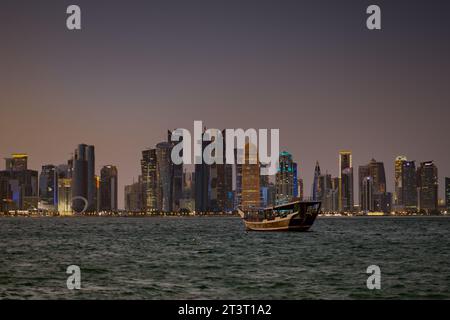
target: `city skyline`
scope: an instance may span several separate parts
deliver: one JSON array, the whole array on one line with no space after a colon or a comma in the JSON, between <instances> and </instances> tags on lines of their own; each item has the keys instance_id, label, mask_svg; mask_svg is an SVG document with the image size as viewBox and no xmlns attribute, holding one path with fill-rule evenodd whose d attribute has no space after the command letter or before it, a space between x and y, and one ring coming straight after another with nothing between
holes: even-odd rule
<instances>
[{"instance_id":1,"label":"city skyline","mask_svg":"<svg viewBox=\"0 0 450 320\"><path fill-rule=\"evenodd\" d=\"M365 27L367 5L362 1L308 3L269 1L257 7L253 1L238 4L199 1L171 3L161 1L128 3L120 0L108 5L107 14L100 3L89 1L77 1L83 11L83 30L71 33L65 29L65 1L45 1L26 4L28 10L23 10L19 0L0 3L2 47L0 85L1 130L0 158L18 152L26 152L30 155L29 168L40 169L42 165L65 163L73 147L83 142L96 146L96 164L115 164L119 171L119 207L123 207L123 188L139 176L141 151L164 140L167 128L188 127L195 120L201 120L210 128L280 128L280 150L288 150L296 160L307 194L313 181L315 162L319 160L323 172L338 176L337 152L346 148L353 151L354 170L374 158L385 163L388 191L393 192L394 158L404 154L417 163L434 160L439 169L439 197L443 199L444 177L450 176L450 153L447 149L450 92L446 89L450 80L450 32L447 21L450 4L444 1L434 1L432 10L427 10L429 3L425 1L377 1L383 11L383 31L370 33Z\"/></svg>"},{"instance_id":2,"label":"city skyline","mask_svg":"<svg viewBox=\"0 0 450 320\"><path fill-rule=\"evenodd\" d=\"M95 170L95 145L79 144L72 157L62 164L44 164L36 171L28 165L30 157L25 153L17 153L5 158L5 170L0 169L0 173L15 172L27 172L31 179L35 179L36 189L33 182L32 198L39 202L39 208L51 207L52 202L61 204L59 197L60 188L70 188L70 196L65 198L63 206L67 207L72 197L82 197L86 203L79 199L72 201L76 212L84 211L85 203L87 212L100 211L115 211L125 209L126 195L125 190L136 188L136 183L141 184L143 210L169 212L187 209L180 204L190 200L184 196L185 173L190 173L193 177L201 173L207 177L202 184L195 184L195 190L190 197L196 203L195 210L200 212L232 207L225 205L228 191L234 191L234 206L248 203L257 206L267 200L267 190L263 192L262 187L268 187L269 180L274 187L273 204L287 202L304 192L304 188L298 190L298 181L303 181L303 176L297 176L297 164L289 152L281 150L279 157L278 174L264 178L259 173L260 164L252 165L238 165L234 168L225 169L228 165L207 165L185 166L171 164L170 153L174 144L164 141L158 143L155 147L143 150L140 165L141 174L131 182L124 183L123 198L121 199L118 184L118 168L114 165L101 165L101 170ZM440 176L445 183L439 187L438 179L438 167L434 161L420 161L410 160L405 156L397 156L393 163L396 169L392 181L392 192L388 186L384 162L373 159L367 165L363 164L356 166L353 162L353 153L349 150L342 150L337 154L342 172L341 177L330 174L328 170L321 172L318 160L315 166L310 198L322 201L325 212L330 210L339 212L352 211L357 208L362 211L381 211L388 212L396 208L437 208L443 204L447 207L450 202L450 177ZM327 192L334 189L338 193L336 204L330 204ZM242 194L257 192L260 198L242 198ZM209 197L212 182L215 186L214 199ZM153 180L149 181L151 187L146 187L146 172ZM249 157L249 146L247 142L245 160ZM257 181L257 189L253 190L252 181ZM353 195L349 201L346 197L348 192ZM146 189L154 191L146 197ZM250 172L256 171L250 174L256 177L249 180ZM341 204L345 202L352 203L350 206ZM170 141L171 130L166 138ZM438 187L440 192L431 190ZM124 206L118 205L122 199ZM162 188L159 193L155 188ZM205 142L203 148L210 144ZM216 204L210 208L212 201ZM351 178L345 178L349 173ZM424 183L425 189L420 185ZM354 173L357 168L356 178Z\"/></svg>"}]
</instances>

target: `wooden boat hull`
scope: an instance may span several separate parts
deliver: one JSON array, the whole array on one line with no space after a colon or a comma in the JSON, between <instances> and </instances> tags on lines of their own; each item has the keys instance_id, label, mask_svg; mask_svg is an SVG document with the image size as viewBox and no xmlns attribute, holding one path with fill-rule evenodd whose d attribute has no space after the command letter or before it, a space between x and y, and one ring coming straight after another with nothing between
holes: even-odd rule
<instances>
[{"instance_id":1,"label":"wooden boat hull","mask_svg":"<svg viewBox=\"0 0 450 320\"><path fill-rule=\"evenodd\" d=\"M314 222L320 210L311 210L313 211L301 210L290 214L285 217L276 217L272 219L264 219L261 221L253 221L245 218L245 213L239 209L239 213L244 222L246 230L251 231L295 231L304 232L309 230Z\"/></svg>"}]
</instances>

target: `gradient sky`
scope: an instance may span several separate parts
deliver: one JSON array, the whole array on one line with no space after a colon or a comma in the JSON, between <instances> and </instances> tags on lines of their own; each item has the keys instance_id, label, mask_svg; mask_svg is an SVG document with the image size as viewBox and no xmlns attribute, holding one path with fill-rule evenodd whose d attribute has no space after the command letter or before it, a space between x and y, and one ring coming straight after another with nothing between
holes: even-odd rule
<instances>
[{"instance_id":1,"label":"gradient sky","mask_svg":"<svg viewBox=\"0 0 450 320\"><path fill-rule=\"evenodd\" d=\"M119 206L123 207L123 186L139 176L141 151L165 139L167 129L181 127L193 130L193 120L202 120L206 126L217 128L279 128L281 148L290 151L300 166L300 175L305 181L306 194L310 192L315 161L319 160L322 170L337 176L339 149L353 150L356 186L357 167L374 158L385 163L389 191L393 191L393 160L399 154L418 161L435 160L439 170L441 198L443 193L443 176L450 176L449 124L450 114L450 44L450 1L266 1L262 0L220 1L171 0L155 1L43 1L0 0L0 158L15 152L27 152L30 156L30 168L40 170L41 165L65 163L78 143L95 144L97 173L103 165L115 164L119 171ZM82 31L66 30L66 7L77 3L82 9ZM366 30L366 7L377 3L382 9L382 31Z\"/></svg>"}]
</instances>

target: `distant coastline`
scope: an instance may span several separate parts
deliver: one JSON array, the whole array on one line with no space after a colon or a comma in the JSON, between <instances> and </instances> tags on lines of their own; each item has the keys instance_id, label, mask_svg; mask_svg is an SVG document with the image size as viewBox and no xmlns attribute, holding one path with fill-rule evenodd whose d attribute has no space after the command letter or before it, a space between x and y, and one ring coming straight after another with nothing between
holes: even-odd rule
<instances>
[{"instance_id":1,"label":"distant coastline","mask_svg":"<svg viewBox=\"0 0 450 320\"><path fill-rule=\"evenodd\" d=\"M25 217L34 218L113 218L240 218L237 213L215 213L195 214L191 213L187 214L166 214L146 213L148 214L140 213L128 213L122 212L124 213L80 214L61 215L57 214L32 214L20 213L16 214L4 213L0 213L0 218L21 218ZM415 213L411 214L391 214L377 215L355 214L336 214L320 213L318 218L332 219L335 218L394 218L423 217L450 217L450 214L446 213L432 215L428 214Z\"/></svg>"}]
</instances>

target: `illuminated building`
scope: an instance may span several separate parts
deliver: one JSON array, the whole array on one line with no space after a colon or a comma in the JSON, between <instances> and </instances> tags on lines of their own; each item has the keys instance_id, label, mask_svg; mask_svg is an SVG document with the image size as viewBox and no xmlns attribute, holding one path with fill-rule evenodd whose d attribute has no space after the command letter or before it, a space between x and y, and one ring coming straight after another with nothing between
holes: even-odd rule
<instances>
[{"instance_id":1,"label":"illuminated building","mask_svg":"<svg viewBox=\"0 0 450 320\"><path fill-rule=\"evenodd\" d=\"M395 186L394 195L394 204L399 206L403 205L403 193L402 189L403 189L402 177L403 167L403 163L408 159L404 156L399 156L395 158L394 169L394 182Z\"/></svg>"},{"instance_id":2,"label":"illuminated building","mask_svg":"<svg viewBox=\"0 0 450 320\"><path fill-rule=\"evenodd\" d=\"M54 211L57 209L58 201L58 190L57 177L58 179L57 168L53 165L43 165L39 178L39 207L50 211Z\"/></svg>"},{"instance_id":3,"label":"illuminated building","mask_svg":"<svg viewBox=\"0 0 450 320\"><path fill-rule=\"evenodd\" d=\"M260 166L257 153L257 147L249 143L245 143L245 160L242 166L242 207L245 209L256 208L260 207Z\"/></svg>"},{"instance_id":4,"label":"illuminated building","mask_svg":"<svg viewBox=\"0 0 450 320\"><path fill-rule=\"evenodd\" d=\"M163 212L170 212L173 210L172 193L172 185L173 169L172 165L171 156L172 144L168 142L162 142L157 144L156 148L157 168L157 194L158 211Z\"/></svg>"},{"instance_id":5,"label":"illuminated building","mask_svg":"<svg viewBox=\"0 0 450 320\"><path fill-rule=\"evenodd\" d=\"M3 196L1 200L3 204L3 207L7 207L10 210L36 210L38 207L38 172L33 170L28 169L27 164L28 156L25 154L13 154L11 158L5 159L6 163L6 171L0 171L0 175L3 186Z\"/></svg>"},{"instance_id":6,"label":"illuminated building","mask_svg":"<svg viewBox=\"0 0 450 320\"><path fill-rule=\"evenodd\" d=\"M216 210L218 211L225 212L232 211L234 207L233 179L233 164L227 164L225 159L226 153L226 138L225 131L222 131L222 135L224 140L224 148L223 155L222 164L214 164L216 170L217 178L216 182L217 196L217 205ZM213 186L210 188L213 189Z\"/></svg>"},{"instance_id":7,"label":"illuminated building","mask_svg":"<svg viewBox=\"0 0 450 320\"><path fill-rule=\"evenodd\" d=\"M438 204L438 170L433 161L427 161L421 163L419 168L417 169L418 195L418 206L419 210L427 213L431 213L432 211L437 210Z\"/></svg>"},{"instance_id":8,"label":"illuminated building","mask_svg":"<svg viewBox=\"0 0 450 320\"><path fill-rule=\"evenodd\" d=\"M141 212L143 209L143 200L142 179L140 175L138 181L130 185L126 185L124 189L124 200L125 210L131 212Z\"/></svg>"},{"instance_id":9,"label":"illuminated building","mask_svg":"<svg viewBox=\"0 0 450 320\"><path fill-rule=\"evenodd\" d=\"M366 165L358 167L359 197L360 210L367 212L372 212L374 211L391 213L392 197L391 193L386 192L386 186L385 171L383 162L377 162L374 158Z\"/></svg>"},{"instance_id":10,"label":"illuminated building","mask_svg":"<svg viewBox=\"0 0 450 320\"><path fill-rule=\"evenodd\" d=\"M319 191L318 196L318 200L322 202L322 203L321 207L323 212L328 212L332 211L333 206L332 203L333 195L332 182L332 178L330 174L326 173L320 175L318 181L318 189Z\"/></svg>"},{"instance_id":11,"label":"illuminated building","mask_svg":"<svg viewBox=\"0 0 450 320\"><path fill-rule=\"evenodd\" d=\"M195 211L195 173L191 172L189 172L185 170L183 174L183 181L182 198L180 202L180 206L181 210L191 212Z\"/></svg>"},{"instance_id":12,"label":"illuminated building","mask_svg":"<svg viewBox=\"0 0 450 320\"><path fill-rule=\"evenodd\" d=\"M28 169L27 165L28 159L28 155L26 154L12 154L11 158L6 158L6 171L15 171L13 172L20 171L24 171Z\"/></svg>"},{"instance_id":13,"label":"illuminated building","mask_svg":"<svg viewBox=\"0 0 450 320\"><path fill-rule=\"evenodd\" d=\"M70 215L73 213L72 206L72 179L68 178L59 178L57 182L58 184L58 206L57 208L60 215Z\"/></svg>"},{"instance_id":14,"label":"illuminated building","mask_svg":"<svg viewBox=\"0 0 450 320\"><path fill-rule=\"evenodd\" d=\"M298 198L299 196L299 191L298 174L298 164L294 162L293 165L293 196L294 198Z\"/></svg>"},{"instance_id":15,"label":"illuminated building","mask_svg":"<svg viewBox=\"0 0 450 320\"><path fill-rule=\"evenodd\" d=\"M352 155L351 151L340 151L339 154L339 211L347 212L353 210L354 202L353 168L352 163Z\"/></svg>"},{"instance_id":16,"label":"illuminated building","mask_svg":"<svg viewBox=\"0 0 450 320\"><path fill-rule=\"evenodd\" d=\"M417 208L418 203L417 180L415 161L408 161L406 160L402 162L401 176L401 180L400 197L397 199L402 201L398 203L406 209L414 212Z\"/></svg>"},{"instance_id":17,"label":"illuminated building","mask_svg":"<svg viewBox=\"0 0 450 320\"><path fill-rule=\"evenodd\" d=\"M82 198L86 199L88 204L86 211L89 212L94 212L96 209L96 194L95 171L95 150L93 145L80 144L75 151L73 161L72 191L72 198L78 197L73 202L73 210L80 213L85 207L85 202Z\"/></svg>"},{"instance_id":18,"label":"illuminated building","mask_svg":"<svg viewBox=\"0 0 450 320\"><path fill-rule=\"evenodd\" d=\"M210 170L210 166L204 162L202 157L201 161L196 161L195 168L195 212L208 212L210 205L209 196ZM195 141L195 143L202 146L201 151L202 156L204 151L209 142L203 139L205 132L203 132L201 136L201 141Z\"/></svg>"},{"instance_id":19,"label":"illuminated building","mask_svg":"<svg viewBox=\"0 0 450 320\"><path fill-rule=\"evenodd\" d=\"M157 192L158 188L157 171L157 162L156 149L150 149L142 151L141 169L142 179L143 203L143 207L145 211L155 211L158 209Z\"/></svg>"},{"instance_id":20,"label":"illuminated building","mask_svg":"<svg viewBox=\"0 0 450 320\"><path fill-rule=\"evenodd\" d=\"M304 196L304 186L303 179L299 178L298 179L298 196L300 200L303 200Z\"/></svg>"},{"instance_id":21,"label":"illuminated building","mask_svg":"<svg viewBox=\"0 0 450 320\"><path fill-rule=\"evenodd\" d=\"M360 209L364 211L365 210L369 210L366 208L372 208L372 205L367 205L367 201L368 197L365 193L367 193L363 185L365 183L367 184L366 180L369 176L370 178L370 173L369 166L367 165L363 165L358 167L358 177L359 197L359 201ZM373 181L374 180L370 179L370 184L372 189L373 189ZM372 194L369 199L373 199ZM373 190L370 191L373 193Z\"/></svg>"},{"instance_id":22,"label":"illuminated building","mask_svg":"<svg viewBox=\"0 0 450 320\"><path fill-rule=\"evenodd\" d=\"M118 211L118 171L116 167L111 165L107 165L101 169L100 178L100 210L103 211L114 212Z\"/></svg>"},{"instance_id":23,"label":"illuminated building","mask_svg":"<svg viewBox=\"0 0 450 320\"><path fill-rule=\"evenodd\" d=\"M323 197L322 190L320 190L319 181L321 174L319 163L320 162L316 161L316 166L315 166L313 182L312 190L311 194L313 202L314 201L321 201Z\"/></svg>"},{"instance_id":24,"label":"illuminated building","mask_svg":"<svg viewBox=\"0 0 450 320\"><path fill-rule=\"evenodd\" d=\"M445 205L447 210L450 210L450 178L446 177L445 180Z\"/></svg>"},{"instance_id":25,"label":"illuminated building","mask_svg":"<svg viewBox=\"0 0 450 320\"><path fill-rule=\"evenodd\" d=\"M279 166L278 170L276 174L276 204L281 204L286 203L291 201L294 196L294 165L291 153L284 151L280 153L279 160Z\"/></svg>"},{"instance_id":26,"label":"illuminated building","mask_svg":"<svg viewBox=\"0 0 450 320\"><path fill-rule=\"evenodd\" d=\"M369 176L364 176L360 182L361 186L359 190L360 194L360 210L366 212L373 212L374 210L374 205L373 192L374 194L373 178Z\"/></svg>"},{"instance_id":27,"label":"illuminated building","mask_svg":"<svg viewBox=\"0 0 450 320\"><path fill-rule=\"evenodd\" d=\"M386 182L384 164L383 162L378 162L374 159L372 159L368 165L369 169L369 173L372 178L373 178L374 192L379 194L386 193Z\"/></svg>"},{"instance_id":28,"label":"illuminated building","mask_svg":"<svg viewBox=\"0 0 450 320\"><path fill-rule=\"evenodd\" d=\"M171 185L172 183L172 211L179 211L181 208L181 204L180 202L182 197L183 177L183 164L175 165L172 161L171 164L173 173L172 180ZM172 142L172 133L169 129L168 134L168 142L172 144L172 147L178 143L176 142ZM181 151L179 156L183 156L183 151ZM183 137L181 137L179 141L183 141Z\"/></svg>"}]
</instances>

